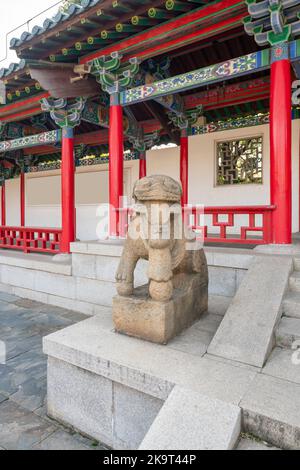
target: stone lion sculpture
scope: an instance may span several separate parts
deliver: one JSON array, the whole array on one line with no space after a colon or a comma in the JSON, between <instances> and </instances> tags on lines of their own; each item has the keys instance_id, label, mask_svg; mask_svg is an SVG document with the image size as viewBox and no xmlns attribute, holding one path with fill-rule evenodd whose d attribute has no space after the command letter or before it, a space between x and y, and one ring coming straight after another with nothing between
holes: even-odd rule
<instances>
[{"instance_id":1,"label":"stone lion sculpture","mask_svg":"<svg viewBox=\"0 0 300 470\"><path fill-rule=\"evenodd\" d=\"M195 233L182 225L182 211L180 202L182 195L181 185L170 177L158 175L143 178L134 185L133 195L136 205L135 210L136 214L129 226L128 233L119 267L116 276L118 295L127 297L133 295L134 289L134 273L137 263L141 259L149 260L148 276L149 280L149 295L154 301L166 302L172 299L174 287L177 287L176 278L180 277L180 282L184 282L181 274L199 274L204 282L208 283L208 274L206 258L202 247L197 245Z\"/></svg>"}]
</instances>

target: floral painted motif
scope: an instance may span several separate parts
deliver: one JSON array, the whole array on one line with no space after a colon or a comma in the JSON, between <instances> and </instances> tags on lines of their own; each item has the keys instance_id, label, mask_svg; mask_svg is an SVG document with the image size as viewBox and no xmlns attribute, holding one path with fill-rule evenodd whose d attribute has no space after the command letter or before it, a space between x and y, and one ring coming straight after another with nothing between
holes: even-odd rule
<instances>
[{"instance_id":1,"label":"floral painted motif","mask_svg":"<svg viewBox=\"0 0 300 470\"><path fill-rule=\"evenodd\" d=\"M61 131L57 130L39 134L8 141L0 142L0 152L6 152L4 151L14 150L32 147L42 145L49 144L53 144L61 141Z\"/></svg>"},{"instance_id":2,"label":"floral painted motif","mask_svg":"<svg viewBox=\"0 0 300 470\"><path fill-rule=\"evenodd\" d=\"M268 59L262 50L258 52L250 54L215 65L177 76L168 78L149 85L144 85L125 91L121 93L121 104L126 105L136 103L151 98L155 99L169 94L176 93L205 84L210 84L233 76L237 76L251 71L258 70L268 65Z\"/></svg>"}]
</instances>

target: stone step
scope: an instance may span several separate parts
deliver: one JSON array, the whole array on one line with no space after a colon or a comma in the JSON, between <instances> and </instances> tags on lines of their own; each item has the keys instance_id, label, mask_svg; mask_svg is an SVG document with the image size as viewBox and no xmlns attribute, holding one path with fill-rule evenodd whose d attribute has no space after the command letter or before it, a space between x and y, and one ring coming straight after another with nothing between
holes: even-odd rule
<instances>
[{"instance_id":1,"label":"stone step","mask_svg":"<svg viewBox=\"0 0 300 470\"><path fill-rule=\"evenodd\" d=\"M300 258L295 258L294 261L294 267L296 271L300 271Z\"/></svg>"},{"instance_id":2,"label":"stone step","mask_svg":"<svg viewBox=\"0 0 300 470\"><path fill-rule=\"evenodd\" d=\"M257 374L248 391L240 403L243 413L244 432L249 433L279 448L288 450L300 448L300 385L272 377L262 374Z\"/></svg>"},{"instance_id":3,"label":"stone step","mask_svg":"<svg viewBox=\"0 0 300 470\"><path fill-rule=\"evenodd\" d=\"M292 348L294 342L300 339L300 319L294 318L283 317L278 326L276 333L276 344L281 347L288 348Z\"/></svg>"},{"instance_id":4,"label":"stone step","mask_svg":"<svg viewBox=\"0 0 300 470\"><path fill-rule=\"evenodd\" d=\"M289 317L300 318L300 292L288 292L288 293L285 298L283 304L283 312L286 317Z\"/></svg>"},{"instance_id":5,"label":"stone step","mask_svg":"<svg viewBox=\"0 0 300 470\"><path fill-rule=\"evenodd\" d=\"M300 271L294 271L290 278L289 282L290 288L293 292L299 292L300 294Z\"/></svg>"},{"instance_id":6,"label":"stone step","mask_svg":"<svg viewBox=\"0 0 300 470\"><path fill-rule=\"evenodd\" d=\"M273 351L265 366L262 371L263 374L267 375L290 382L296 383L300 385L300 349L295 350L287 349L283 349L279 347L275 347Z\"/></svg>"},{"instance_id":7,"label":"stone step","mask_svg":"<svg viewBox=\"0 0 300 470\"><path fill-rule=\"evenodd\" d=\"M235 448L240 436L241 428L241 411L239 407L222 401L214 399L196 392L176 386L161 409L145 437L139 449L140 450L231 450Z\"/></svg>"},{"instance_id":8,"label":"stone step","mask_svg":"<svg viewBox=\"0 0 300 470\"><path fill-rule=\"evenodd\" d=\"M281 450L263 441L257 440L251 437L242 437L239 442L237 447L236 450L241 451L248 451L252 450L255 451L260 450L264 451L277 450Z\"/></svg>"}]
</instances>

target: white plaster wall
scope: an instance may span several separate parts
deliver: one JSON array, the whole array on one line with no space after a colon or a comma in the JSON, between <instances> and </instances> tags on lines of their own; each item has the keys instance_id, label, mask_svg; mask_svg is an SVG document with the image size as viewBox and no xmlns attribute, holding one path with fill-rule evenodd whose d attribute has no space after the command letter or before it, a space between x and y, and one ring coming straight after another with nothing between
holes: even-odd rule
<instances>
[{"instance_id":1,"label":"white plaster wall","mask_svg":"<svg viewBox=\"0 0 300 470\"><path fill-rule=\"evenodd\" d=\"M204 204L210 206L239 205L267 205L270 201L270 170L269 125L254 127L190 137L189 142L189 204ZM264 179L262 185L244 185L216 187L215 182L215 147L216 141L256 135L263 135L264 147ZM101 165L93 167L84 167L77 169L76 178L77 237L82 240L92 240L96 238L96 228L98 221L96 215L99 204L108 202L108 165ZM61 198L60 171L49 172L26 175L26 224L30 226L61 227ZM179 166L180 152L179 148L169 148L164 150L152 151L147 152L148 174L167 174L179 181ZM292 144L293 166L293 232L299 231L299 160L300 120L293 121L293 137ZM7 223L13 225L19 225L19 180L7 181ZM139 169L139 161L125 162L124 179L124 192L130 201L133 186L138 177ZM239 225L243 225L246 221L241 217Z\"/></svg>"},{"instance_id":2,"label":"white plaster wall","mask_svg":"<svg viewBox=\"0 0 300 470\"><path fill-rule=\"evenodd\" d=\"M6 224L10 226L20 226L20 179L15 179L13 180L8 180L6 183Z\"/></svg>"}]
</instances>

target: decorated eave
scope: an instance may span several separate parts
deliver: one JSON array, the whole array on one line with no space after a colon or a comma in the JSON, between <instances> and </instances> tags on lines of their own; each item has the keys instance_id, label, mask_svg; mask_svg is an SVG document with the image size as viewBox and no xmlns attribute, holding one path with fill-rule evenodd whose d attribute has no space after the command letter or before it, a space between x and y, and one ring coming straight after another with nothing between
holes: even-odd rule
<instances>
[{"instance_id":1,"label":"decorated eave","mask_svg":"<svg viewBox=\"0 0 300 470\"><path fill-rule=\"evenodd\" d=\"M225 20L247 12L244 0L217 0L213 2L203 0L123 0L119 1L97 0L82 0L80 5L71 5L66 13L59 12L52 18L46 19L42 26L35 26L31 32L24 32L20 38L12 38L10 47L15 50L20 58L46 58L55 61L73 61L78 58L116 43L125 40L147 30L155 31L158 26L170 23L170 30L159 32L159 36L156 40L160 45L164 38L177 33L177 29L181 27L186 31L194 31L205 23L209 24L220 19ZM196 15L192 21L179 25L171 23L181 16L184 20L185 15L191 15L194 11ZM210 7L211 11L204 14L196 14L205 7ZM239 18L240 24L243 18Z\"/></svg>"},{"instance_id":2,"label":"decorated eave","mask_svg":"<svg viewBox=\"0 0 300 470\"><path fill-rule=\"evenodd\" d=\"M261 54L256 54L258 48L252 38L245 35L243 28L243 19L247 13L245 0L220 0L215 2L195 0L125 1L113 1L83 1L80 7L74 7L65 15L61 14L55 17L59 21L46 24L46 29L40 28L23 35L18 45L13 46L21 59L20 64L14 64L0 72L0 78L6 83L8 94L7 104L0 107L0 121L8 123L2 140L9 140L17 131L20 138L52 131L54 124L43 120L40 103L51 96L55 98L81 96L90 97L86 104L80 125L76 128L75 141L76 148L82 145L86 151L96 153L107 152L107 105L101 101L97 74L103 65L101 55L105 55L104 63L110 62L112 53L120 59L119 67L121 71L130 65L140 67L142 80L134 85L143 85L143 72L155 73L146 69L149 59L160 62L171 57L170 77L175 77L184 72L188 81L192 70L202 69L225 60L235 64L232 58L242 56L235 76L224 77L222 72L220 86L204 87L198 79L197 83L201 91L190 95L189 88L175 89L171 109L169 99L164 100L165 94L150 101L138 100L137 104L124 101L124 111L131 110L138 126L146 122L145 135L158 131L162 142L175 142L174 134L179 140L178 113L170 114L180 102L185 108L185 117L195 114L194 110L201 106L208 126L196 126L193 132L204 133L225 126L235 126L236 122L229 124L223 122L232 116L238 118L268 111L269 84L267 74L262 73L269 65L268 60L262 68ZM60 140L45 147L35 146L26 147L23 140L20 145L25 156L37 156L48 165L60 158ZM63 89L60 95L57 89L53 92L54 77L59 70L73 76L59 82L67 85L67 95ZM88 80L81 80L85 72L97 87L89 93L70 93L71 85L81 87L88 85ZM237 81L245 74L244 67L260 75L246 83ZM126 143L131 149L135 135L125 130ZM225 86L226 79L234 79L233 85ZM147 129L152 118L156 128ZM74 69L86 70L82 77ZM102 135L101 148L96 148ZM12 152L8 149L7 154L11 159ZM199 115L192 119L194 125ZM110 13L111 19L105 18ZM248 121L243 118L242 124Z\"/></svg>"}]
</instances>

